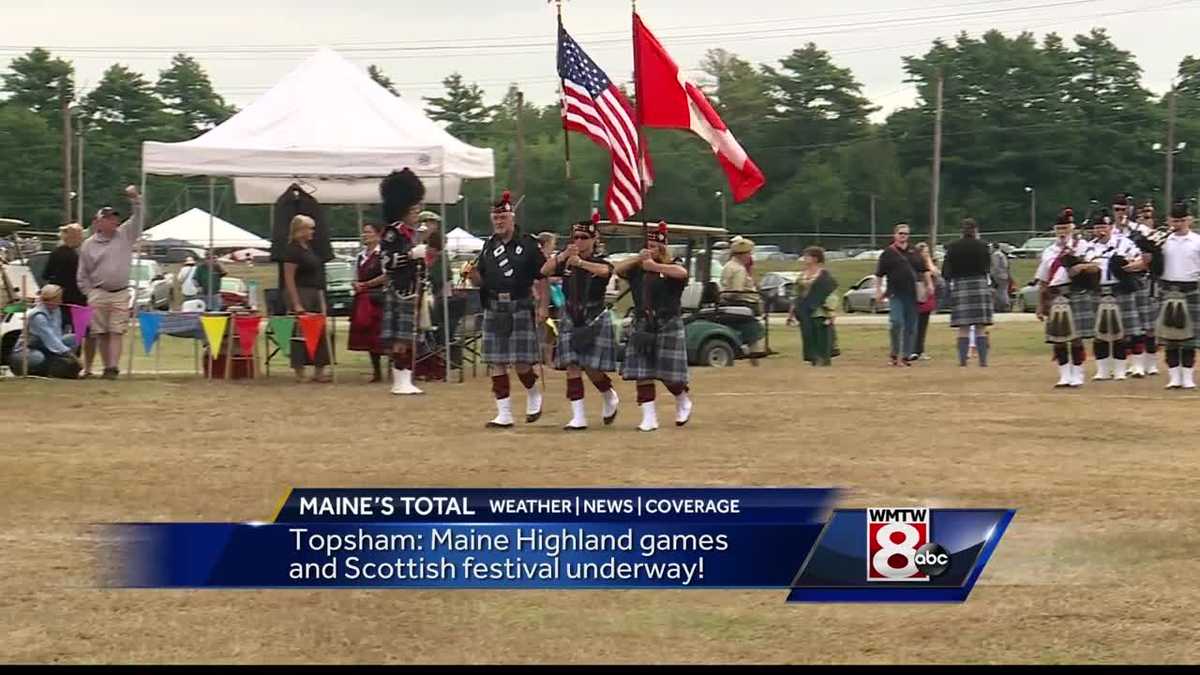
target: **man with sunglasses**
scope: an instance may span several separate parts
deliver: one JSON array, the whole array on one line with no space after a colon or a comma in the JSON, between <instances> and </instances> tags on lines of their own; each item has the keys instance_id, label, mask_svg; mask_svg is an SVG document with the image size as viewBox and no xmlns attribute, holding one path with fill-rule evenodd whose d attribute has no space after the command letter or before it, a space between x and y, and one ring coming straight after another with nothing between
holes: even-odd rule
<instances>
[{"instance_id":1,"label":"man with sunglasses","mask_svg":"<svg viewBox=\"0 0 1200 675\"><path fill-rule=\"evenodd\" d=\"M601 394L603 401L602 422L608 426L615 420L619 400L607 373L616 371L616 343L612 321L605 305L605 292L614 267L598 252L599 232L596 224L591 220L575 223L572 227L571 242L564 250L549 258L541 269L542 276L561 277L566 303L559 325L556 367L567 372L566 392L572 411L572 417L563 429L568 431L585 430L587 426L582 372L586 372L589 379Z\"/></svg>"},{"instance_id":2,"label":"man with sunglasses","mask_svg":"<svg viewBox=\"0 0 1200 675\"><path fill-rule=\"evenodd\" d=\"M1138 285L1133 298L1138 314L1137 331L1127 336L1126 349L1128 356L1127 376L1138 378L1157 374L1157 345L1154 335L1154 321L1157 315L1157 304L1153 298L1148 268L1139 250L1136 257L1128 261L1133 266L1129 268ZM1154 230L1152 209L1146 225L1145 210L1139 216L1139 222L1133 222L1134 200L1125 192L1115 194L1112 203L1113 221L1112 236L1134 242L1138 235L1147 236Z\"/></svg>"},{"instance_id":3,"label":"man with sunglasses","mask_svg":"<svg viewBox=\"0 0 1200 675\"><path fill-rule=\"evenodd\" d=\"M890 366L911 366L911 358L914 353L918 324L917 304L920 291L930 294L934 293L933 280L922 256L909 245L911 230L907 223L899 223L894 229L894 241L881 253L876 270L876 305L881 304L886 290L889 301L890 347Z\"/></svg>"}]
</instances>

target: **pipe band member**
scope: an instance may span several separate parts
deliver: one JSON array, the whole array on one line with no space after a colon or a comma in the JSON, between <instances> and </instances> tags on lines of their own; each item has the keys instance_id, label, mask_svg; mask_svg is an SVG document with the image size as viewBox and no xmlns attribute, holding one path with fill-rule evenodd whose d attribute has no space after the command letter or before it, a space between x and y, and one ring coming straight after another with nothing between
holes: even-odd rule
<instances>
[{"instance_id":1,"label":"pipe band member","mask_svg":"<svg viewBox=\"0 0 1200 675\"><path fill-rule=\"evenodd\" d=\"M971 329L976 328L976 345L980 367L987 367L990 348L989 328L993 323L994 296L989 284L992 258L987 245L980 240L978 224L971 218L965 218L961 224L962 238L947 246L943 274L950 286L951 310L950 325L957 329L957 348L960 367L965 367L968 361Z\"/></svg>"},{"instance_id":2,"label":"pipe band member","mask_svg":"<svg viewBox=\"0 0 1200 675\"><path fill-rule=\"evenodd\" d=\"M1200 235L1192 231L1193 217L1186 202L1177 202L1172 206L1168 220L1171 232L1162 245L1163 269L1161 284L1163 294L1157 328L1157 337L1165 346L1170 378L1166 389L1195 389L1194 371L1196 350L1200 342L1200 333L1195 325L1200 318Z\"/></svg>"},{"instance_id":3,"label":"pipe band member","mask_svg":"<svg viewBox=\"0 0 1200 675\"><path fill-rule=\"evenodd\" d=\"M605 293L614 268L598 250L599 230L594 221L576 222L572 227L571 243L562 251L547 260L541 271L544 276L561 278L566 301L563 315L559 322L556 368L567 372L566 394L572 408L572 418L563 428L568 431L587 429L582 370L601 394L603 401L602 417L604 425L611 425L616 418L619 401L608 373L616 371L616 339L610 314L605 304Z\"/></svg>"},{"instance_id":4,"label":"pipe band member","mask_svg":"<svg viewBox=\"0 0 1200 675\"><path fill-rule=\"evenodd\" d=\"M409 169L405 168L386 177L380 184L383 222L387 223L380 237L380 257L382 270L388 277L384 298L384 305L379 338L382 345L391 349L393 381L391 393L395 395L418 395L424 393L413 384L412 367L416 356L414 348L422 262L413 250L418 236L415 228L425 194L425 187L419 178Z\"/></svg>"},{"instance_id":5,"label":"pipe band member","mask_svg":"<svg viewBox=\"0 0 1200 675\"><path fill-rule=\"evenodd\" d=\"M1113 237L1131 240L1137 250L1137 260L1127 259L1131 264L1125 267L1138 286L1134 293L1134 301L1140 318L1133 333L1126 327L1127 376L1137 378L1158 374L1157 355L1157 342L1154 336L1154 326L1158 311L1158 304L1150 270L1150 259L1139 243L1148 241L1147 237L1154 232L1153 206L1149 204L1143 206L1135 223L1134 200L1128 193L1120 192L1112 199Z\"/></svg>"},{"instance_id":6,"label":"pipe band member","mask_svg":"<svg viewBox=\"0 0 1200 675\"><path fill-rule=\"evenodd\" d=\"M1092 259L1100 268L1100 300L1097 305L1096 335L1093 346L1097 367L1094 380L1126 380L1129 369L1128 359L1130 348L1140 343L1145 331L1138 305L1138 295L1141 285L1137 277L1142 265L1140 252L1132 240L1118 234L1112 218L1106 209L1101 209L1091 217L1096 238L1092 244ZM1135 356L1136 365L1141 366L1140 359Z\"/></svg>"},{"instance_id":7,"label":"pipe band member","mask_svg":"<svg viewBox=\"0 0 1200 675\"><path fill-rule=\"evenodd\" d=\"M648 233L646 246L637 257L623 261L614 268L617 274L628 281L634 303L634 322L626 346L621 372L623 379L637 382L637 400L643 414L638 431L653 431L659 428L655 404L655 380L661 381L676 398L675 426L683 426L689 421L693 407L688 385L689 378L686 336L681 314L681 297L688 281L688 272L679 260L672 260L668 251L668 229L665 222L660 222L658 227Z\"/></svg>"},{"instance_id":8,"label":"pipe band member","mask_svg":"<svg viewBox=\"0 0 1200 675\"><path fill-rule=\"evenodd\" d=\"M1095 295L1090 289L1089 275L1098 278L1098 266L1086 262L1090 244L1075 238L1075 226L1072 208L1063 208L1054 227L1056 241L1042 252L1036 276L1041 290L1037 313L1038 318L1045 321L1046 342L1053 345L1054 357L1058 365L1060 377L1055 387L1080 387L1084 383L1083 366L1086 355L1082 340L1094 337L1095 309Z\"/></svg>"},{"instance_id":9,"label":"pipe band member","mask_svg":"<svg viewBox=\"0 0 1200 675\"><path fill-rule=\"evenodd\" d=\"M530 235L518 231L510 192L505 191L492 210L493 235L485 242L479 256L464 269L463 273L480 289L484 310L483 337L483 355L491 376L498 415L485 426L489 428L511 428L514 424L511 405L509 367L513 368L526 391L526 423L536 422L542 415L542 395L537 386L537 376L531 367L540 358L535 318L536 305L542 301L533 287L541 277L546 260L536 240Z\"/></svg>"}]
</instances>

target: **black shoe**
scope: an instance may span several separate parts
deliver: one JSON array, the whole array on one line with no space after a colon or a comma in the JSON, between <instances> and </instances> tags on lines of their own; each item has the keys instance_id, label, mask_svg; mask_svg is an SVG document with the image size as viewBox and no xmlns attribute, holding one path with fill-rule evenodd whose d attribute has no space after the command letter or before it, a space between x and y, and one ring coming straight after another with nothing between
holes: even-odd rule
<instances>
[{"instance_id":1,"label":"black shoe","mask_svg":"<svg viewBox=\"0 0 1200 675\"><path fill-rule=\"evenodd\" d=\"M588 427L584 426L585 427L573 427L569 425L564 425L563 428L564 431L573 432L582 431L586 431Z\"/></svg>"},{"instance_id":2,"label":"black shoe","mask_svg":"<svg viewBox=\"0 0 1200 675\"><path fill-rule=\"evenodd\" d=\"M119 368L105 368L103 372L102 379L109 380L114 380L118 379L119 375Z\"/></svg>"},{"instance_id":3,"label":"black shoe","mask_svg":"<svg viewBox=\"0 0 1200 675\"><path fill-rule=\"evenodd\" d=\"M542 411L539 410L537 413L531 414L527 414L524 421L528 424L533 423L538 421L542 415Z\"/></svg>"},{"instance_id":4,"label":"black shoe","mask_svg":"<svg viewBox=\"0 0 1200 675\"><path fill-rule=\"evenodd\" d=\"M618 412L614 411L613 415L603 418L603 423L606 427L612 425L615 420Z\"/></svg>"},{"instance_id":5,"label":"black shoe","mask_svg":"<svg viewBox=\"0 0 1200 675\"><path fill-rule=\"evenodd\" d=\"M513 424L501 424L494 422L490 421L485 424L485 428L494 429L509 429L513 427Z\"/></svg>"}]
</instances>

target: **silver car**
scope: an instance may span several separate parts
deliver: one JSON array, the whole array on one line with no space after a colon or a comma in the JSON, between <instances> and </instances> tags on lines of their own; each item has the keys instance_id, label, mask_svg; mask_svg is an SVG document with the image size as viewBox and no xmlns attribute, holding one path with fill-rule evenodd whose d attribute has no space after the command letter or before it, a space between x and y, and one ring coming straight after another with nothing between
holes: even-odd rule
<instances>
[{"instance_id":1,"label":"silver car","mask_svg":"<svg viewBox=\"0 0 1200 675\"><path fill-rule=\"evenodd\" d=\"M847 290L843 295L842 304L843 311L848 314L856 311L876 313L889 311L889 303L886 293L886 279L883 287L885 294L880 302L876 302L876 278L872 276L865 276Z\"/></svg>"}]
</instances>

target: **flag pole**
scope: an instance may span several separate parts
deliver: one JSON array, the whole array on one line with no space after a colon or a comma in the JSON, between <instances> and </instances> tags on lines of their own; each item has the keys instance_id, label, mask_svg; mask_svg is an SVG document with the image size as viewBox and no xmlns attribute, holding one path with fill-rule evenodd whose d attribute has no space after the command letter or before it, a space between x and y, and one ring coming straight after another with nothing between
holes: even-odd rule
<instances>
[{"instance_id":1,"label":"flag pole","mask_svg":"<svg viewBox=\"0 0 1200 675\"><path fill-rule=\"evenodd\" d=\"M637 30L637 0L631 0L631 16L634 58L635 118L635 124L638 140L637 157L639 184L642 196L642 229L644 246L648 245L648 221L647 217L648 205L648 191L644 171L645 137L642 122L643 93L641 88L637 70L639 61L638 56L639 52Z\"/></svg>"},{"instance_id":2,"label":"flag pole","mask_svg":"<svg viewBox=\"0 0 1200 675\"><path fill-rule=\"evenodd\" d=\"M563 128L564 146L565 177L568 182L572 180L571 169L570 144L570 136L564 120ZM562 0L553 0L556 6L557 22L560 36L563 29L562 20ZM565 81L560 76L560 112L565 114L565 108L563 99L566 95L565 90ZM568 183L567 190L569 197L569 185Z\"/></svg>"}]
</instances>

